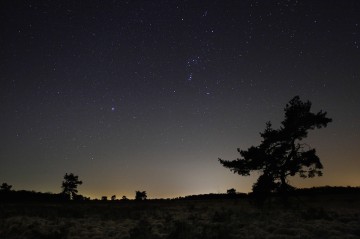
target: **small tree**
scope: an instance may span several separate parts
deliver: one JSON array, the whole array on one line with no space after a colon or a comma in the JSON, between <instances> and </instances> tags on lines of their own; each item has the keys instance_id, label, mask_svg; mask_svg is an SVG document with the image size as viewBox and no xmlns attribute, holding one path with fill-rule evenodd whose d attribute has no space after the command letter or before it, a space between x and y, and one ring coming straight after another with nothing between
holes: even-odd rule
<instances>
[{"instance_id":1,"label":"small tree","mask_svg":"<svg viewBox=\"0 0 360 239\"><path fill-rule=\"evenodd\" d=\"M135 200L140 201L145 200L147 199L147 195L146 191L136 191Z\"/></svg>"},{"instance_id":2,"label":"small tree","mask_svg":"<svg viewBox=\"0 0 360 239\"><path fill-rule=\"evenodd\" d=\"M77 187L82 184L82 181L79 180L77 176L72 173L68 174L66 173L64 177L64 181L62 183L62 189L63 189L62 193L68 197L69 199L73 199L76 198L78 192Z\"/></svg>"},{"instance_id":3,"label":"small tree","mask_svg":"<svg viewBox=\"0 0 360 239\"><path fill-rule=\"evenodd\" d=\"M227 192L228 195L235 195L236 193L236 189L232 188L230 189L228 189Z\"/></svg>"},{"instance_id":4,"label":"small tree","mask_svg":"<svg viewBox=\"0 0 360 239\"><path fill-rule=\"evenodd\" d=\"M112 195L114 196L111 196L111 201L117 200L116 199L116 195Z\"/></svg>"},{"instance_id":5,"label":"small tree","mask_svg":"<svg viewBox=\"0 0 360 239\"><path fill-rule=\"evenodd\" d=\"M264 132L260 134L263 139L260 145L256 147L252 146L247 150L238 150L242 158L231 161L223 160L219 158L220 163L225 167L238 174L244 176L249 176L251 171L260 171L261 175L253 186L253 192L268 193L272 191L279 191L284 192L288 191L291 187L288 183L287 176L294 176L297 174L304 178L311 178L315 176L322 176L322 171L323 167L315 150L300 141L308 136L308 131L318 128L326 127L328 123L332 122L332 119L326 117L326 112L319 111L318 113L314 113L310 112L311 106L311 101L303 102L297 95L285 106L285 119L281 122L281 126L278 130L273 129L271 123L267 122Z\"/></svg>"},{"instance_id":6,"label":"small tree","mask_svg":"<svg viewBox=\"0 0 360 239\"><path fill-rule=\"evenodd\" d=\"M7 183L2 183L1 187L0 185L0 190L6 192L7 192L11 191L12 185L8 185Z\"/></svg>"}]
</instances>

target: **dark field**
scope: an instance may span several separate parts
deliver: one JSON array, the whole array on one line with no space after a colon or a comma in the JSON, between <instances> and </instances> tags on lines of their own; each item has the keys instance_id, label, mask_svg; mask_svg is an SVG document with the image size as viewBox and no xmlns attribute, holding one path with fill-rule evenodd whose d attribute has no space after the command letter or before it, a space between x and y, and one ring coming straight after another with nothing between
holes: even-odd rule
<instances>
[{"instance_id":1,"label":"dark field","mask_svg":"<svg viewBox=\"0 0 360 239\"><path fill-rule=\"evenodd\" d=\"M360 194L345 195L307 196L291 198L288 207L281 206L275 199L261 208L255 206L246 198L241 199L217 200L170 201L150 200L141 202L129 201L111 201L105 202L97 201L57 203L0 203L0 239L14 238L18 239L25 238L145 238L172 238L177 239L196 238L211 239L228 238L337 238L360 238Z\"/></svg>"}]
</instances>

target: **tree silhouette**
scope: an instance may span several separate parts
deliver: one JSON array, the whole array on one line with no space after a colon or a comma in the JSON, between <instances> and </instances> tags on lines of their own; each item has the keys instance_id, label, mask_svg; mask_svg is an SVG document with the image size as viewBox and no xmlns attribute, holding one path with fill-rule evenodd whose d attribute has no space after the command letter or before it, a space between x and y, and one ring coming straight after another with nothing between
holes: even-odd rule
<instances>
[{"instance_id":1,"label":"tree silhouette","mask_svg":"<svg viewBox=\"0 0 360 239\"><path fill-rule=\"evenodd\" d=\"M122 200L125 201L130 200L125 196L126 195L122 196Z\"/></svg>"},{"instance_id":2,"label":"tree silhouette","mask_svg":"<svg viewBox=\"0 0 360 239\"><path fill-rule=\"evenodd\" d=\"M230 189L228 189L227 192L228 195L232 195L236 194L236 189L232 188Z\"/></svg>"},{"instance_id":3,"label":"tree silhouette","mask_svg":"<svg viewBox=\"0 0 360 239\"><path fill-rule=\"evenodd\" d=\"M64 181L62 183L62 189L63 189L62 193L68 197L68 199L72 199L76 198L78 192L77 187L82 184L82 181L78 180L78 176L77 176L72 173L68 174L66 173L64 177Z\"/></svg>"},{"instance_id":4,"label":"tree silhouette","mask_svg":"<svg viewBox=\"0 0 360 239\"><path fill-rule=\"evenodd\" d=\"M147 199L147 195L146 191L136 191L135 200L140 201L145 200Z\"/></svg>"},{"instance_id":5,"label":"tree silhouette","mask_svg":"<svg viewBox=\"0 0 360 239\"><path fill-rule=\"evenodd\" d=\"M0 190L6 192L7 192L11 191L12 185L8 185L7 183L2 183L1 187L0 185Z\"/></svg>"},{"instance_id":6,"label":"tree silhouette","mask_svg":"<svg viewBox=\"0 0 360 239\"><path fill-rule=\"evenodd\" d=\"M326 127L328 123L332 122L332 119L326 117L326 112L319 111L317 114L310 112L311 106L311 101L302 102L298 96L294 96L285 107L285 118L281 123L280 128L276 130L272 128L271 122L267 122L265 130L260 134L263 139L260 145L256 147L252 146L246 150L237 149L242 157L232 161L223 160L219 158L219 162L225 167L238 174L244 176L249 176L251 171L259 171L262 173L253 187L253 192L267 193L274 191L287 192L291 187L288 183L287 176L294 176L297 174L304 178L311 178L315 176L322 176L322 171L323 167L316 153L315 149L300 141L308 136L308 131L317 128Z\"/></svg>"}]
</instances>

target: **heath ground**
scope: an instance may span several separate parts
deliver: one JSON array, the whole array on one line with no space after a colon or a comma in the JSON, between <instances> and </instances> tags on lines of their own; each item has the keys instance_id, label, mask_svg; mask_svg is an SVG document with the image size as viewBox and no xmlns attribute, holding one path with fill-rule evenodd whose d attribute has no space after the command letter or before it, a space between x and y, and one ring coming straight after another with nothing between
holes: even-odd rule
<instances>
[{"instance_id":1,"label":"heath ground","mask_svg":"<svg viewBox=\"0 0 360 239\"><path fill-rule=\"evenodd\" d=\"M316 195L296 197L291 197L285 207L277 198L273 198L261 207L252 203L249 198L221 200L149 200L137 202L133 201L94 201L51 203L0 203L0 238L5 239L40 238L90 238L116 238L123 239L144 238L148 239L157 238L185 239L190 238L208 239L233 238L302 238L360 238L360 194L347 195Z\"/></svg>"}]
</instances>

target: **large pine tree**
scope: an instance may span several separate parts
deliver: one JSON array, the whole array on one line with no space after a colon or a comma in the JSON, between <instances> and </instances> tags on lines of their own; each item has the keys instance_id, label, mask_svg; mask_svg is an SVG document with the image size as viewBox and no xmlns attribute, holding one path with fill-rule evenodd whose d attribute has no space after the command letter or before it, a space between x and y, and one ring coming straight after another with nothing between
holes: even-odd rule
<instances>
[{"instance_id":1,"label":"large pine tree","mask_svg":"<svg viewBox=\"0 0 360 239\"><path fill-rule=\"evenodd\" d=\"M265 130L260 134L263 139L259 146L252 146L246 150L237 149L242 157L232 161L223 160L219 158L220 163L225 167L238 174L244 176L248 176L253 171L258 171L262 173L253 187L253 192L287 191L291 187L287 181L287 176L294 176L297 174L304 178L317 176L321 176L323 167L316 153L315 149L301 142L308 134L308 130L325 127L333 120L326 117L326 112L319 111L318 113L311 113L311 101L302 102L298 96L294 96L285 107L285 119L282 121L279 129L273 129L271 123L267 122Z\"/></svg>"}]
</instances>

